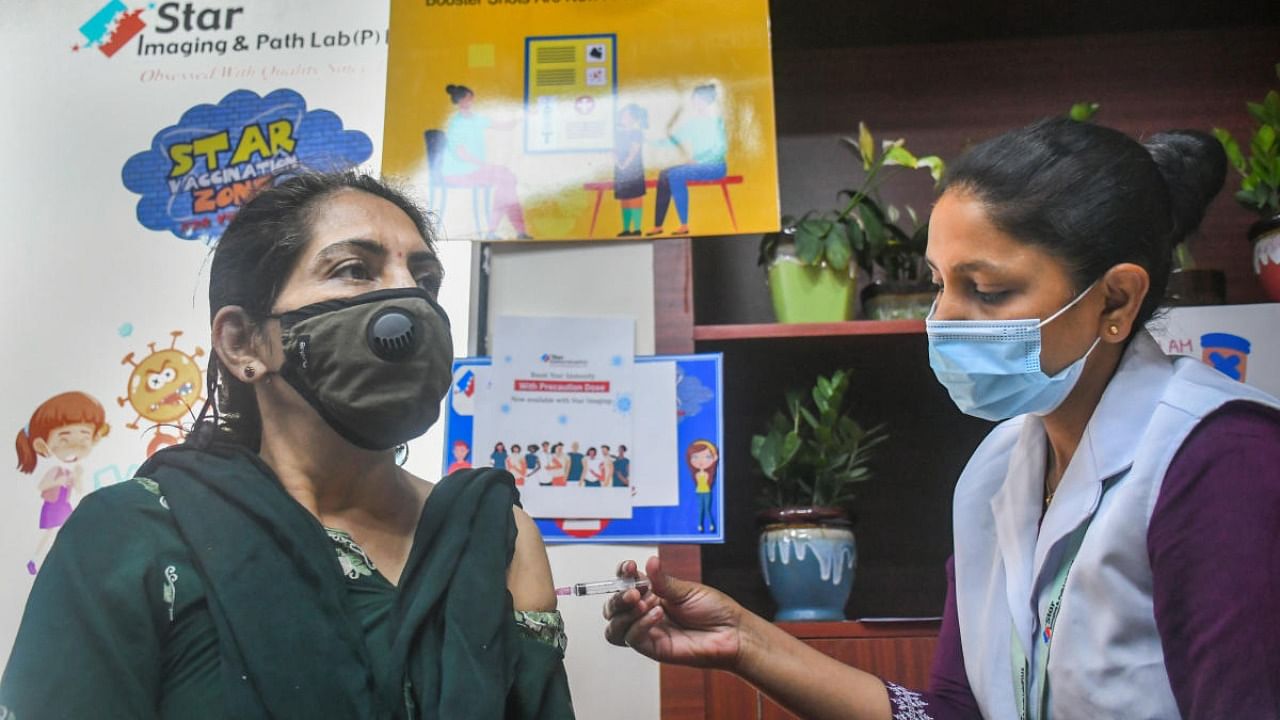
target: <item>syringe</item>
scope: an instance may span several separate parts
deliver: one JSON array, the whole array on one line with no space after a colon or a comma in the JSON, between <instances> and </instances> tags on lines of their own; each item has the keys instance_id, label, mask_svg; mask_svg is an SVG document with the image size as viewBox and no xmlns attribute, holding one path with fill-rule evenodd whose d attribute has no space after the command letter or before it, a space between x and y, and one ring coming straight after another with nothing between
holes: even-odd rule
<instances>
[{"instance_id":1,"label":"syringe","mask_svg":"<svg viewBox=\"0 0 1280 720\"><path fill-rule=\"evenodd\" d=\"M581 583L576 583L570 586L561 587L556 589L556 596L580 596L606 594L621 592L633 588L639 590L642 594L650 587L648 578L618 578L611 580Z\"/></svg>"}]
</instances>

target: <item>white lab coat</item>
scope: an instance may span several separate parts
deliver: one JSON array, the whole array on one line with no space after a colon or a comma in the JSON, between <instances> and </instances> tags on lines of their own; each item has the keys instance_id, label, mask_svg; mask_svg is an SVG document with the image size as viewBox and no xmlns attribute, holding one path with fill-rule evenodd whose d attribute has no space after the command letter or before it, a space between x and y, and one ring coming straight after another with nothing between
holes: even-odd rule
<instances>
[{"instance_id":1,"label":"white lab coat","mask_svg":"<svg viewBox=\"0 0 1280 720\"><path fill-rule=\"evenodd\" d=\"M1044 650L1041 624L1052 598L1050 588L1071 532L1093 517L1067 579L1055 629L1047 668L1050 718L1176 718L1180 715L1169 683L1153 612L1152 579L1146 540L1150 518L1169 463L1199 420L1227 402L1244 398L1280 408L1280 401L1228 377L1191 358L1169 359L1144 331L1130 345L1090 421L1039 528L1047 443L1040 417L1023 415L995 427L971 458L958 483L954 500L956 603L966 671L975 698L986 718L1016 718L1010 632L1015 627L1028 654ZM1038 686L1032 673L1030 717L1037 717ZM1103 495L1103 481L1114 478Z\"/></svg>"}]
</instances>

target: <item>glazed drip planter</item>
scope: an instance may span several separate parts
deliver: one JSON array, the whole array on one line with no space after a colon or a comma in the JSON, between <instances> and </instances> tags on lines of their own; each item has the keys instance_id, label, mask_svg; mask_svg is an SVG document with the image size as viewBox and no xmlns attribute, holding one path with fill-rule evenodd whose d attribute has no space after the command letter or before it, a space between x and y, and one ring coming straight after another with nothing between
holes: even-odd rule
<instances>
[{"instance_id":1,"label":"glazed drip planter","mask_svg":"<svg viewBox=\"0 0 1280 720\"><path fill-rule=\"evenodd\" d=\"M1272 302L1280 302L1280 213L1253 224L1249 231L1249 237L1253 244L1253 268L1266 295Z\"/></svg>"},{"instance_id":2,"label":"glazed drip planter","mask_svg":"<svg viewBox=\"0 0 1280 720\"><path fill-rule=\"evenodd\" d=\"M768 509L758 515L762 528L759 543L759 554L764 581L779 609L774 620L781 622L814 621L841 621L845 619L844 609L852 589L856 566L856 543L847 514L838 508L801 507Z\"/></svg>"}]
</instances>

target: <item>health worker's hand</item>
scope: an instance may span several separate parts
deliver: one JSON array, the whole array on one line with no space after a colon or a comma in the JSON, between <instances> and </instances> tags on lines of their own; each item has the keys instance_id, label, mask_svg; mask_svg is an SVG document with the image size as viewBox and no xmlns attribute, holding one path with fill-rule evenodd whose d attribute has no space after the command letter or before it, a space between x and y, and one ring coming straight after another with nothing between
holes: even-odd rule
<instances>
[{"instance_id":1,"label":"health worker's hand","mask_svg":"<svg viewBox=\"0 0 1280 720\"><path fill-rule=\"evenodd\" d=\"M644 594L634 588L615 594L604 605L604 617L609 621L605 634L608 641L616 645L626 645L654 660L698 667L733 669L738 663L742 648L741 623L745 612L740 605L723 593L701 584L681 580L664 574L658 557L650 557L645 565L650 587ZM640 578L635 561L626 561L619 567L618 577Z\"/></svg>"}]
</instances>

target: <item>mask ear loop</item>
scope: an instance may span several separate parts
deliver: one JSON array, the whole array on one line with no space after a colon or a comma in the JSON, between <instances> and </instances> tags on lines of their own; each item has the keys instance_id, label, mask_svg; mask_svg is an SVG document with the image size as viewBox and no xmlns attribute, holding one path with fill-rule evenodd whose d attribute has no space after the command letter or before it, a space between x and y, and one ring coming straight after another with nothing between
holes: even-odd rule
<instances>
[{"instance_id":1,"label":"mask ear loop","mask_svg":"<svg viewBox=\"0 0 1280 720\"><path fill-rule=\"evenodd\" d=\"M1049 317L1039 323L1036 328L1042 328L1066 312L1078 303L1098 284L1099 280L1095 280L1094 282L1067 304Z\"/></svg>"},{"instance_id":2,"label":"mask ear loop","mask_svg":"<svg viewBox=\"0 0 1280 720\"><path fill-rule=\"evenodd\" d=\"M1040 323L1037 328L1041 328L1067 311L1074 306L1098 284L1099 280L1095 280L1092 284L1083 291L1074 299L1065 306ZM1082 362L1093 352L1101 341L1101 336L1096 336L1095 340L1088 350L1075 362Z\"/></svg>"},{"instance_id":3,"label":"mask ear loop","mask_svg":"<svg viewBox=\"0 0 1280 720\"><path fill-rule=\"evenodd\" d=\"M215 351L205 371L205 380L206 396L200 412L196 415L191 431L187 434L185 442L197 448L206 449L212 444L217 433L220 416L215 396L217 391L220 364Z\"/></svg>"}]
</instances>

